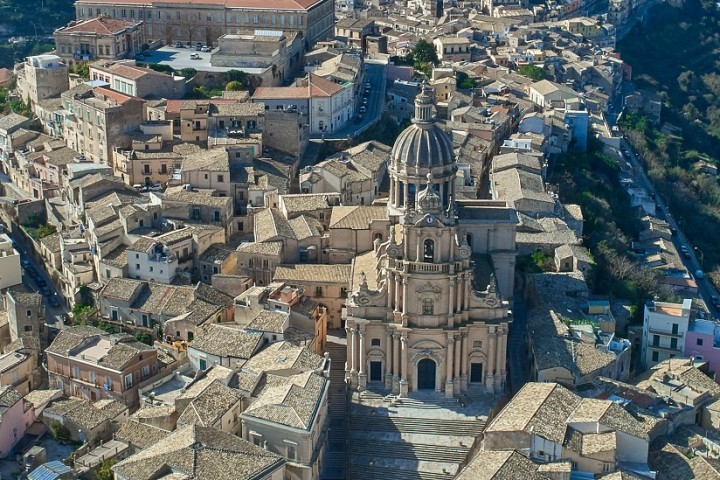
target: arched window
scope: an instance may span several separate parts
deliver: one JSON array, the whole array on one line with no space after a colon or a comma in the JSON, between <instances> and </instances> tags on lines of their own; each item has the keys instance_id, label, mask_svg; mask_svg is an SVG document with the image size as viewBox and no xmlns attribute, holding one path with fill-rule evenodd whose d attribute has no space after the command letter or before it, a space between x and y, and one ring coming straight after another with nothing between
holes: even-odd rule
<instances>
[{"instance_id":1,"label":"arched window","mask_svg":"<svg viewBox=\"0 0 720 480\"><path fill-rule=\"evenodd\" d=\"M434 300L431 298L424 298L422 301L422 311L423 315L433 315L434 313Z\"/></svg>"},{"instance_id":2,"label":"arched window","mask_svg":"<svg viewBox=\"0 0 720 480\"><path fill-rule=\"evenodd\" d=\"M429 239L424 241L423 257L423 261L427 263L434 263L434 241Z\"/></svg>"},{"instance_id":3,"label":"arched window","mask_svg":"<svg viewBox=\"0 0 720 480\"><path fill-rule=\"evenodd\" d=\"M378 232L375 232L373 236L373 241L378 240L382 241L382 233Z\"/></svg>"}]
</instances>

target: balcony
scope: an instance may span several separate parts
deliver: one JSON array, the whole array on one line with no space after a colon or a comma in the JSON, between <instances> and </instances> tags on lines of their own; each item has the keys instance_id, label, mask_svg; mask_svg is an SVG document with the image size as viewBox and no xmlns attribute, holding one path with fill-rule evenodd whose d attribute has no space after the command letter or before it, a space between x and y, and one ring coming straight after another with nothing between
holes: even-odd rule
<instances>
[{"instance_id":1,"label":"balcony","mask_svg":"<svg viewBox=\"0 0 720 480\"><path fill-rule=\"evenodd\" d=\"M663 351L678 355L682 354L682 350L678 347L665 346L659 345L653 345L655 344L647 346L649 349L654 350Z\"/></svg>"},{"instance_id":2,"label":"balcony","mask_svg":"<svg viewBox=\"0 0 720 480\"><path fill-rule=\"evenodd\" d=\"M152 262L165 263L172 263L176 261L177 257L174 255L168 255L154 254L148 256L148 260Z\"/></svg>"},{"instance_id":3,"label":"balcony","mask_svg":"<svg viewBox=\"0 0 720 480\"><path fill-rule=\"evenodd\" d=\"M649 328L649 333L652 334L665 336L679 338L683 338L684 334L683 332L678 332L672 333L674 332L659 329L655 328Z\"/></svg>"}]
</instances>

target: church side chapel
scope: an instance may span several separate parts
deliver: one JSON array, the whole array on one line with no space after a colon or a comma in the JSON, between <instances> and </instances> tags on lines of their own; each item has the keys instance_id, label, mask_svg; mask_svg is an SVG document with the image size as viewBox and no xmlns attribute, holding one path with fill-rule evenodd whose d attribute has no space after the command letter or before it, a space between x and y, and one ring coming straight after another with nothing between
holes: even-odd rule
<instances>
[{"instance_id":1,"label":"church side chapel","mask_svg":"<svg viewBox=\"0 0 720 480\"><path fill-rule=\"evenodd\" d=\"M390 160L390 194L387 205L389 224L387 239L376 238L373 249L357 255L353 261L351 285L346 305L347 357L346 376L352 387L361 390L370 388L388 391L401 396L420 390L443 392L445 396L502 393L505 388L508 325L513 321L510 309L514 281L516 212L502 201L456 199L454 193L458 168L450 138L434 121L432 89L425 85L416 99L414 123L400 134L393 147Z\"/></svg>"}]
</instances>

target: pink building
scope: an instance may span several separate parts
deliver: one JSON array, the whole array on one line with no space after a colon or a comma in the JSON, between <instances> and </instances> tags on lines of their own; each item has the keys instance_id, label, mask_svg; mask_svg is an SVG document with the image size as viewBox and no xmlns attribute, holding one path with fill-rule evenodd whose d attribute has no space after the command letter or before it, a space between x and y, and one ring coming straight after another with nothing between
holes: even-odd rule
<instances>
[{"instance_id":1,"label":"pink building","mask_svg":"<svg viewBox=\"0 0 720 480\"><path fill-rule=\"evenodd\" d=\"M0 458L6 457L12 449L20 440L24 436L26 429L34 422L34 408L25 409L25 401L20 393L11 386L0 388Z\"/></svg>"},{"instance_id":2,"label":"pink building","mask_svg":"<svg viewBox=\"0 0 720 480\"><path fill-rule=\"evenodd\" d=\"M720 371L720 327L711 321L705 320L695 320L690 323L686 336L684 354L687 357L695 357L696 361L703 361L708 363L711 375L716 381L720 380L716 373Z\"/></svg>"}]
</instances>

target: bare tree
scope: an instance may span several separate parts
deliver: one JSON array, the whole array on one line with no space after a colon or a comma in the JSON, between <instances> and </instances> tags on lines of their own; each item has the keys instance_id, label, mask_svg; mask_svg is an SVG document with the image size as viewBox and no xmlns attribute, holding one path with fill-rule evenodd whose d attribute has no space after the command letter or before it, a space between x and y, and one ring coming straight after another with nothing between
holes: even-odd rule
<instances>
[{"instance_id":1,"label":"bare tree","mask_svg":"<svg viewBox=\"0 0 720 480\"><path fill-rule=\"evenodd\" d=\"M194 12L186 12L181 14L176 23L181 36L182 37L186 38L189 43L192 44L193 39L199 36L199 32L201 27L200 13Z\"/></svg>"}]
</instances>

